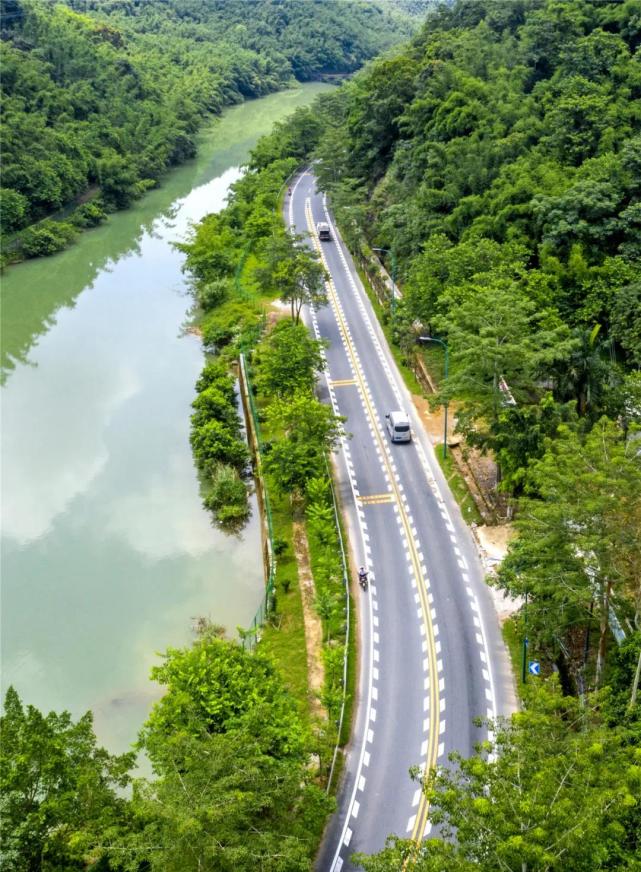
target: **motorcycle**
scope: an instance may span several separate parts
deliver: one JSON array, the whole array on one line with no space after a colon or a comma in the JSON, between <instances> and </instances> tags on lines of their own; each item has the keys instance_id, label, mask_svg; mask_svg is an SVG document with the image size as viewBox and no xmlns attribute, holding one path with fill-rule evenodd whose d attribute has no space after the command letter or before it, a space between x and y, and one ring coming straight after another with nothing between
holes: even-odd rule
<instances>
[{"instance_id":1,"label":"motorcycle","mask_svg":"<svg viewBox=\"0 0 641 872\"><path fill-rule=\"evenodd\" d=\"M365 592L368 588L368 576L367 572L359 572L358 578L359 584Z\"/></svg>"}]
</instances>

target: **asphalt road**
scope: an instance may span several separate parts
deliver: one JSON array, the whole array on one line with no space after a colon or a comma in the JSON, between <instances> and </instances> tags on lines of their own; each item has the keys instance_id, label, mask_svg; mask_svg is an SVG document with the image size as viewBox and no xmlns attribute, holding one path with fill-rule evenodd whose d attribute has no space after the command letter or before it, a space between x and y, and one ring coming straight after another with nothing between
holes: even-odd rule
<instances>
[{"instance_id":1,"label":"asphalt road","mask_svg":"<svg viewBox=\"0 0 641 872\"><path fill-rule=\"evenodd\" d=\"M342 501L347 511L351 546L358 562L369 569L370 588L359 593L360 675L356 721L336 811L328 828L316 867L323 872L339 872L355 868L349 860L355 851L370 853L381 850L389 833L419 840L430 833L429 810L418 783L410 778L410 767L428 767L447 762L447 755L454 750L471 755L475 743L487 737L485 729L474 726L473 718L507 714L514 708L512 682L493 604L486 588L473 540L443 477L429 441L394 362L350 256L341 240L310 171L296 178L285 208L290 225L297 233L309 234L310 244L318 250L331 279L328 286L329 304L308 316L314 334L330 341L321 393L347 421L345 427L351 438L343 440L336 459ZM410 444L391 444L385 426L385 413L399 409L409 413L414 438ZM314 230L318 220L330 223L333 241L320 243Z\"/></svg>"}]
</instances>

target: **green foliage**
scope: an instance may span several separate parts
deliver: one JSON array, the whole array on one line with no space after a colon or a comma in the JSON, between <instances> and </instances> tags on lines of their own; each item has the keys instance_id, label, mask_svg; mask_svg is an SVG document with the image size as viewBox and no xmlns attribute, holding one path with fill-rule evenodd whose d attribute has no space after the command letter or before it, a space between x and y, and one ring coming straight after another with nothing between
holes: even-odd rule
<instances>
[{"instance_id":1,"label":"green foliage","mask_svg":"<svg viewBox=\"0 0 641 872\"><path fill-rule=\"evenodd\" d=\"M278 232L265 241L262 256L262 264L256 272L256 277L264 292L273 297L278 297L290 306L292 320L298 325L303 305L320 306L327 304L325 284L327 275L316 252L309 249L302 237L286 233Z\"/></svg>"},{"instance_id":2,"label":"green foliage","mask_svg":"<svg viewBox=\"0 0 641 872\"><path fill-rule=\"evenodd\" d=\"M140 833L134 833L128 847L133 869L144 868L161 872L200 872L204 870L237 870L251 872L258 868L270 872L309 872L316 839L331 804L320 789L310 783L299 764L267 754L261 742L242 730L218 734L202 734L196 737L181 732L168 739L156 781L139 783L134 796L134 807L145 825ZM118 852L114 851L114 861L119 860Z\"/></svg>"},{"instance_id":3,"label":"green foliage","mask_svg":"<svg viewBox=\"0 0 641 872\"><path fill-rule=\"evenodd\" d=\"M260 350L260 367L257 382L258 387L272 397L285 397L300 391L311 392L316 382L318 373L326 367L322 352L325 344L311 338L305 326L291 321L281 321L275 325L262 344Z\"/></svg>"},{"instance_id":4,"label":"green foliage","mask_svg":"<svg viewBox=\"0 0 641 872\"><path fill-rule=\"evenodd\" d=\"M631 362L637 367L641 369L641 282L621 289L615 296L612 311L612 333L614 338L622 346Z\"/></svg>"},{"instance_id":5,"label":"green foliage","mask_svg":"<svg viewBox=\"0 0 641 872\"><path fill-rule=\"evenodd\" d=\"M208 734L243 733L257 743L263 753L278 759L305 760L305 736L293 701L288 695L270 660L259 652L248 653L238 644L205 633L190 649L168 649L163 664L152 669L152 678L166 688L165 694L155 705L141 734L141 741L155 768L162 765L171 749L171 735L184 732L197 738L203 732Z\"/></svg>"},{"instance_id":6,"label":"green foliage","mask_svg":"<svg viewBox=\"0 0 641 872\"><path fill-rule=\"evenodd\" d=\"M215 419L211 419L201 423L196 423L192 429L191 442L196 461L205 473L213 475L219 463L227 463L238 470L243 470L247 463L249 458L248 450L245 444L238 436L235 431L223 422Z\"/></svg>"},{"instance_id":7,"label":"green foliage","mask_svg":"<svg viewBox=\"0 0 641 872\"><path fill-rule=\"evenodd\" d=\"M265 459L265 467L272 475L278 489L284 492L304 492L307 481L323 468L325 455L335 447L342 433L341 418L335 416L330 407L316 399L311 393L299 392L285 399L278 399L271 403L267 410L268 428L284 434L272 441Z\"/></svg>"},{"instance_id":8,"label":"green foliage","mask_svg":"<svg viewBox=\"0 0 641 872\"><path fill-rule=\"evenodd\" d=\"M10 188L0 188L0 221L3 232L9 232L22 226L23 222L28 206L28 200L24 195Z\"/></svg>"},{"instance_id":9,"label":"green foliage","mask_svg":"<svg viewBox=\"0 0 641 872\"><path fill-rule=\"evenodd\" d=\"M19 239L19 247L26 257L34 257L52 254L66 248L76 235L76 230L72 224L66 222L46 220L21 232Z\"/></svg>"},{"instance_id":10,"label":"green foliage","mask_svg":"<svg viewBox=\"0 0 641 872\"><path fill-rule=\"evenodd\" d=\"M31 870L84 869L93 845L101 843L103 835L115 835L127 822L127 804L121 790L129 784L134 754L113 756L97 745L91 712L74 722L68 712L43 714L32 706L24 706L13 688L8 689L4 702L4 713L0 721L2 740L0 747L0 789L2 796L0 815L2 834L2 868L10 872L27 872Z\"/></svg>"},{"instance_id":11,"label":"green foliage","mask_svg":"<svg viewBox=\"0 0 641 872\"><path fill-rule=\"evenodd\" d=\"M393 57L377 60L337 92L318 98L317 111L325 126L316 149L317 173L349 241L365 253L373 246L395 251L403 293L403 319L396 324L395 337L401 346L413 342L416 324L449 340L453 366L440 398L456 400L458 426L472 443L501 452L508 471L502 486L519 491L528 457L540 454L540 437L521 439L513 417L502 415L501 377L507 384L524 422L535 422L547 390L560 408L573 401L586 428L605 413L614 418L624 415L623 371L638 366L638 286L641 273L641 172L637 4L580 0L560 5L554 0L501 4L493 0L459 1L432 10L421 33ZM596 341L590 338L595 325L601 325Z\"/></svg>"},{"instance_id":12,"label":"green foliage","mask_svg":"<svg viewBox=\"0 0 641 872\"><path fill-rule=\"evenodd\" d=\"M197 395L192 404L194 411L190 438L195 460L203 476L203 503L208 510L212 511L217 522L228 529L239 527L249 517L249 506L246 486L241 477L249 462L249 450L241 435L241 424L237 409L234 381L223 362L216 358L207 362L196 384Z\"/></svg>"},{"instance_id":13,"label":"green foliage","mask_svg":"<svg viewBox=\"0 0 641 872\"><path fill-rule=\"evenodd\" d=\"M98 226L106 219L107 215L102 202L97 202L94 200L84 204L74 211L72 218L73 223L79 227L86 228Z\"/></svg>"},{"instance_id":14,"label":"green foliage","mask_svg":"<svg viewBox=\"0 0 641 872\"><path fill-rule=\"evenodd\" d=\"M198 285L196 296L199 306L205 311L216 308L226 299L230 292L230 282L223 279L216 279L206 284Z\"/></svg>"},{"instance_id":15,"label":"green foliage","mask_svg":"<svg viewBox=\"0 0 641 872\"><path fill-rule=\"evenodd\" d=\"M499 869L535 872L636 868L641 852L638 803L641 787L641 758L638 746L628 741L625 729L605 729L599 713L599 699L590 700L584 709L572 698L562 696L556 683L551 682L529 690L524 711L493 724L494 738L469 759L451 754L452 768L443 767L430 774L425 783L425 791L430 800L430 818L439 828L442 839L428 839L418 848L407 840L390 839L384 851L372 857L356 857L367 872L391 872L403 867L409 857L416 872L440 872L444 869L460 872L494 872Z\"/></svg>"},{"instance_id":16,"label":"green foliage","mask_svg":"<svg viewBox=\"0 0 641 872\"><path fill-rule=\"evenodd\" d=\"M195 133L206 114L219 113L224 106L284 88L295 78L307 81L323 73L349 72L411 30L408 23L377 4L355 0L342 10L335 4L317 5L312 16L304 0L291 0L275 7L271 1L214 3L192 0L187 6L178 0L125 4L111 0L71 0L65 5L36 0L25 0L3 15L3 103L3 233L18 230L67 206L92 187L99 184L105 204L121 209L160 179L165 170L195 155ZM23 252L27 257L48 253L33 246Z\"/></svg>"},{"instance_id":17,"label":"green foliage","mask_svg":"<svg viewBox=\"0 0 641 872\"><path fill-rule=\"evenodd\" d=\"M597 687L602 683L605 672L610 610L614 605L622 618L627 611L638 621L641 607L639 535L641 528L641 459L636 438L625 440L617 426L606 419L601 419L584 439L565 425L559 425L557 438L548 442L544 457L532 464L529 474L531 485L540 498L523 500L516 525L520 535L510 546L509 553L499 570L498 584L511 594L528 595L528 632L535 647L555 659L561 645L568 646L580 628L589 628L593 621L598 629L598 646L594 680ZM568 664L576 677L584 672L583 651L578 659L570 656Z\"/></svg>"},{"instance_id":18,"label":"green foliage","mask_svg":"<svg viewBox=\"0 0 641 872\"><path fill-rule=\"evenodd\" d=\"M247 487L235 468L225 464L219 464L215 467L210 484L210 488L203 501L206 508L214 513L217 521L226 528L238 526L247 520L249 513L249 506L247 498Z\"/></svg>"}]
</instances>

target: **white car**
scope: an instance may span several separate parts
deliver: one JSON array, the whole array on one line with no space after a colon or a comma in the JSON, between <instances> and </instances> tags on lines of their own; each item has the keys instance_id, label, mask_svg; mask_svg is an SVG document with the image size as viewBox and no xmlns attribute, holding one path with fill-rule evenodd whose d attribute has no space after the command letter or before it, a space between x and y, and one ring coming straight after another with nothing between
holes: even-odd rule
<instances>
[{"instance_id":1,"label":"white car","mask_svg":"<svg viewBox=\"0 0 641 872\"><path fill-rule=\"evenodd\" d=\"M392 442L411 442L411 427L408 415L404 412L400 411L392 411L386 414L386 425Z\"/></svg>"}]
</instances>

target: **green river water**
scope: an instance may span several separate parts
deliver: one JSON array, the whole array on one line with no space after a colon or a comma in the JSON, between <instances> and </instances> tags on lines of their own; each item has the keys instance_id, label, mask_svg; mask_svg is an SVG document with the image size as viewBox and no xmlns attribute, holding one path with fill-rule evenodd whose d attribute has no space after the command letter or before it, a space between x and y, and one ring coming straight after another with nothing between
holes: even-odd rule
<instances>
[{"instance_id":1,"label":"green river water","mask_svg":"<svg viewBox=\"0 0 641 872\"><path fill-rule=\"evenodd\" d=\"M160 690L147 677L161 650L189 642L194 617L205 616L234 632L236 625L247 625L255 612L263 587L257 514L238 538L215 530L202 506L188 439L190 407L203 358L199 340L183 331L191 304L181 266L183 258L170 243L185 237L190 223L223 206L228 189L260 134L328 86L313 84L232 108L201 134L198 158L171 173L160 187L101 227L83 234L78 243L62 254L12 267L2 279L2 690L12 683L25 701L47 710L94 711L98 739L114 752L127 749Z\"/></svg>"}]
</instances>

